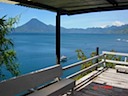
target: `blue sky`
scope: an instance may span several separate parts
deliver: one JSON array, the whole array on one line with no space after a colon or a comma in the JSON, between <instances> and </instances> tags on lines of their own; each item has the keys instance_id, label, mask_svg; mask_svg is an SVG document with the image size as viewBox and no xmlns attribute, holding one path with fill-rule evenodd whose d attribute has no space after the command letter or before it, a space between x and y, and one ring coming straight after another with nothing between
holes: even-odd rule
<instances>
[{"instance_id":1,"label":"blue sky","mask_svg":"<svg viewBox=\"0 0 128 96\"><path fill-rule=\"evenodd\" d=\"M114 25L119 26L124 24L128 24L128 10L123 10L119 11L98 12L83 14L77 15L73 15L69 16L65 15L61 16L61 25L62 27L71 28L80 28L97 27L104 27ZM16 5L12 5L8 4L0 3L0 17L7 15L7 17L14 17L18 15L21 15L20 20L18 24L18 26L19 26L29 21L30 19L35 18L36 18L41 21L47 24L50 24L55 25L55 23L56 13L44 10L35 9L26 7L24 7Z\"/></svg>"}]
</instances>

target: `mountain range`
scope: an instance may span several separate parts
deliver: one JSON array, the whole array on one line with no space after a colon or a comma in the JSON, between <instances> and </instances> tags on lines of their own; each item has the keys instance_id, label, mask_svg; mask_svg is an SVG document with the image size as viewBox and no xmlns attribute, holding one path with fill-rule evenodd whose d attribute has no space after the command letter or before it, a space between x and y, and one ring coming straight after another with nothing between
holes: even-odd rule
<instances>
[{"instance_id":1,"label":"mountain range","mask_svg":"<svg viewBox=\"0 0 128 96\"><path fill-rule=\"evenodd\" d=\"M99 34L128 34L128 24L124 24L126 25L118 26L112 26L104 28L97 27L93 28L81 29L83 28L68 28L70 29L62 27L61 28L61 32L64 33L84 33ZM51 33L55 32L55 29L56 27L52 25L48 25L42 22L37 19L34 18L32 19L23 25L19 26L20 27L15 28L15 32L23 32L28 33L43 32Z\"/></svg>"}]
</instances>

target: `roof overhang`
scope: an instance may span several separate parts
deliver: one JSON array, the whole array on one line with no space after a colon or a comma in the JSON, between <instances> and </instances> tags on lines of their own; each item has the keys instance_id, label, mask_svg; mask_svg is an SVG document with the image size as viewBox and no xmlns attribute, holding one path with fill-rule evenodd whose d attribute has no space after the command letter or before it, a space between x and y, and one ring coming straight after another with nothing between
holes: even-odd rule
<instances>
[{"instance_id":1,"label":"roof overhang","mask_svg":"<svg viewBox=\"0 0 128 96\"><path fill-rule=\"evenodd\" d=\"M49 10L55 12L60 12L61 15L70 15L77 14L86 13L93 12L104 11L119 10L128 9L128 0L0 0L0 2L2 2L16 4L29 7L43 9Z\"/></svg>"}]
</instances>

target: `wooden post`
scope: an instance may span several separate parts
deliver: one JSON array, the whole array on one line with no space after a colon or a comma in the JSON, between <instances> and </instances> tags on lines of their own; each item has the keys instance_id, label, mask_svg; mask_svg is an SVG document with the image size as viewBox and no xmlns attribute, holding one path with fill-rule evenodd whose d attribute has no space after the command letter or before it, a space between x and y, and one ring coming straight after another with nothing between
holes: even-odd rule
<instances>
[{"instance_id":1,"label":"wooden post","mask_svg":"<svg viewBox=\"0 0 128 96\"><path fill-rule=\"evenodd\" d=\"M127 58L126 56L124 61L127 62Z\"/></svg>"},{"instance_id":2,"label":"wooden post","mask_svg":"<svg viewBox=\"0 0 128 96\"><path fill-rule=\"evenodd\" d=\"M106 66L106 54L104 54L104 62L103 65L105 69Z\"/></svg>"},{"instance_id":3,"label":"wooden post","mask_svg":"<svg viewBox=\"0 0 128 96\"><path fill-rule=\"evenodd\" d=\"M60 64L60 12L57 12L56 21L56 63L59 64Z\"/></svg>"},{"instance_id":4,"label":"wooden post","mask_svg":"<svg viewBox=\"0 0 128 96\"><path fill-rule=\"evenodd\" d=\"M99 55L99 47L97 47L96 50L96 55ZM96 63L98 63L98 59L97 58Z\"/></svg>"},{"instance_id":5,"label":"wooden post","mask_svg":"<svg viewBox=\"0 0 128 96\"><path fill-rule=\"evenodd\" d=\"M99 47L97 47L96 50L96 56L99 55ZM98 59L96 59L96 63L98 63ZM96 67L96 71L97 69L99 67Z\"/></svg>"}]
</instances>

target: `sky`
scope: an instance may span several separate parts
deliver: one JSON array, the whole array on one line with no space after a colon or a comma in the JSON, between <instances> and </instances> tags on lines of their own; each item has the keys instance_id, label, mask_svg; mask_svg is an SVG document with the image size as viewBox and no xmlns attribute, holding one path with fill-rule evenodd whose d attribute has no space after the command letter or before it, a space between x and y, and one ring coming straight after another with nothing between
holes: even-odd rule
<instances>
[{"instance_id":1,"label":"sky","mask_svg":"<svg viewBox=\"0 0 128 96\"><path fill-rule=\"evenodd\" d=\"M115 25L116 26L120 26L126 24L128 24L128 10L121 10L117 11L112 11L96 12L83 14L67 16L68 15L62 15L61 18L61 26L67 28L84 28L99 27L103 28L109 26ZM36 18L41 21L48 25L50 24L55 26L56 24L56 13L54 12L43 10L30 8L17 5L6 4L4 3L0 3L0 18L6 15L7 15L7 18L10 17L20 16L20 19L17 26L20 26L24 24L33 18Z\"/></svg>"}]
</instances>

